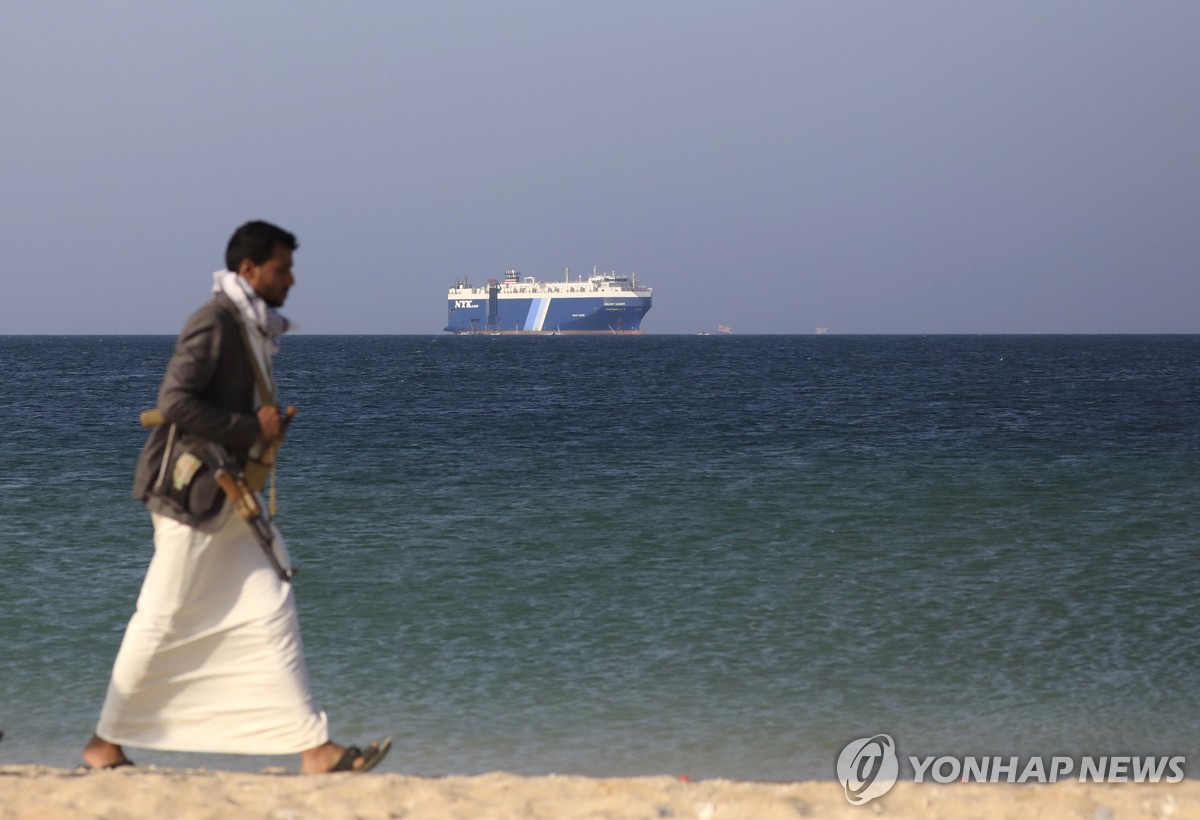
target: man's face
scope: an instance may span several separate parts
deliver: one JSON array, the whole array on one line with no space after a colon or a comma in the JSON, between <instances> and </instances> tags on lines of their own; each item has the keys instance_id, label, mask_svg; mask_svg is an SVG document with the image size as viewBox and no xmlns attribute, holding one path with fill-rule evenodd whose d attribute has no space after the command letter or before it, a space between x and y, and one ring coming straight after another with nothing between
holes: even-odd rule
<instances>
[{"instance_id":1,"label":"man's face","mask_svg":"<svg viewBox=\"0 0 1200 820\"><path fill-rule=\"evenodd\" d=\"M251 259L243 260L238 272L270 306L278 308L284 305L288 292L296 280L292 272L293 258L293 251L284 245L276 244L271 258L261 265L255 265Z\"/></svg>"}]
</instances>

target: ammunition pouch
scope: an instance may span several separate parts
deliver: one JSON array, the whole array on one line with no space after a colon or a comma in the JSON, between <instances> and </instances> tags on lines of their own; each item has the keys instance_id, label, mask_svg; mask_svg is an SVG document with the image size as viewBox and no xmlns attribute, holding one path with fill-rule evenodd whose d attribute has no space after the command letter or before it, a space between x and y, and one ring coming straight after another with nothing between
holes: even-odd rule
<instances>
[{"instance_id":1,"label":"ammunition pouch","mask_svg":"<svg viewBox=\"0 0 1200 820\"><path fill-rule=\"evenodd\" d=\"M152 492L177 510L202 520L215 515L221 508L224 499L224 495L215 478L213 470L205 457L201 442L176 440L176 435L169 435L157 483L152 487Z\"/></svg>"}]
</instances>

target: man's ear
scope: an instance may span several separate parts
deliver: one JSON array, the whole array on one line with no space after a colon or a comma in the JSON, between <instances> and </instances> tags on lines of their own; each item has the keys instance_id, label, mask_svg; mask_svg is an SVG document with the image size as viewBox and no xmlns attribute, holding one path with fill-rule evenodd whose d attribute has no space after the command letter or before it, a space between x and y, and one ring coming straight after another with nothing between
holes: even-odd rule
<instances>
[{"instance_id":1,"label":"man's ear","mask_svg":"<svg viewBox=\"0 0 1200 820\"><path fill-rule=\"evenodd\" d=\"M247 280L251 280L253 270L256 266L254 262L248 257L244 257L240 263L237 272L238 275Z\"/></svg>"}]
</instances>

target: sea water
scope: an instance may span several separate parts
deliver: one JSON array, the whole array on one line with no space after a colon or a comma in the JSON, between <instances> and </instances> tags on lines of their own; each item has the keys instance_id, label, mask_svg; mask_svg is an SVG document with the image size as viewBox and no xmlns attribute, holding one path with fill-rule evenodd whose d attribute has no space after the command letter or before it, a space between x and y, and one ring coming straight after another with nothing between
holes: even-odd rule
<instances>
[{"instance_id":1,"label":"sea water","mask_svg":"<svg viewBox=\"0 0 1200 820\"><path fill-rule=\"evenodd\" d=\"M851 739L888 732L903 755L1180 755L1200 765L1200 592L1197 517L1200 441L1200 336L652 336L636 337L300 336L285 338L277 363L281 400L300 408L279 461L280 527L301 570L295 585L313 692L342 743L395 734L397 746L381 770L432 775L497 771L605 776L655 773L770 780L833 778L837 752ZM149 517L128 491L144 434L136 414L153 404L173 338L132 337L0 337L0 729L0 762L72 766L94 726L114 657L152 550ZM130 751L139 764L239 768L295 764L295 760Z\"/></svg>"}]
</instances>

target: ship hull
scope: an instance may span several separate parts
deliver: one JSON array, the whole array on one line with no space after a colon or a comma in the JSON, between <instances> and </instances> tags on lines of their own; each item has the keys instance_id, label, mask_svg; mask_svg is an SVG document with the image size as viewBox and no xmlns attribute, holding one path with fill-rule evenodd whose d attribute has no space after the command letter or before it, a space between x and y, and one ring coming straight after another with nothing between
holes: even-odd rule
<instances>
[{"instance_id":1,"label":"ship hull","mask_svg":"<svg viewBox=\"0 0 1200 820\"><path fill-rule=\"evenodd\" d=\"M495 299L494 315L490 315L488 295L474 298L452 298L448 300L448 324L444 330L460 334L483 333L516 334L640 334L641 321L651 307L651 297L638 295L575 296L547 294L528 297L502 295Z\"/></svg>"}]
</instances>

